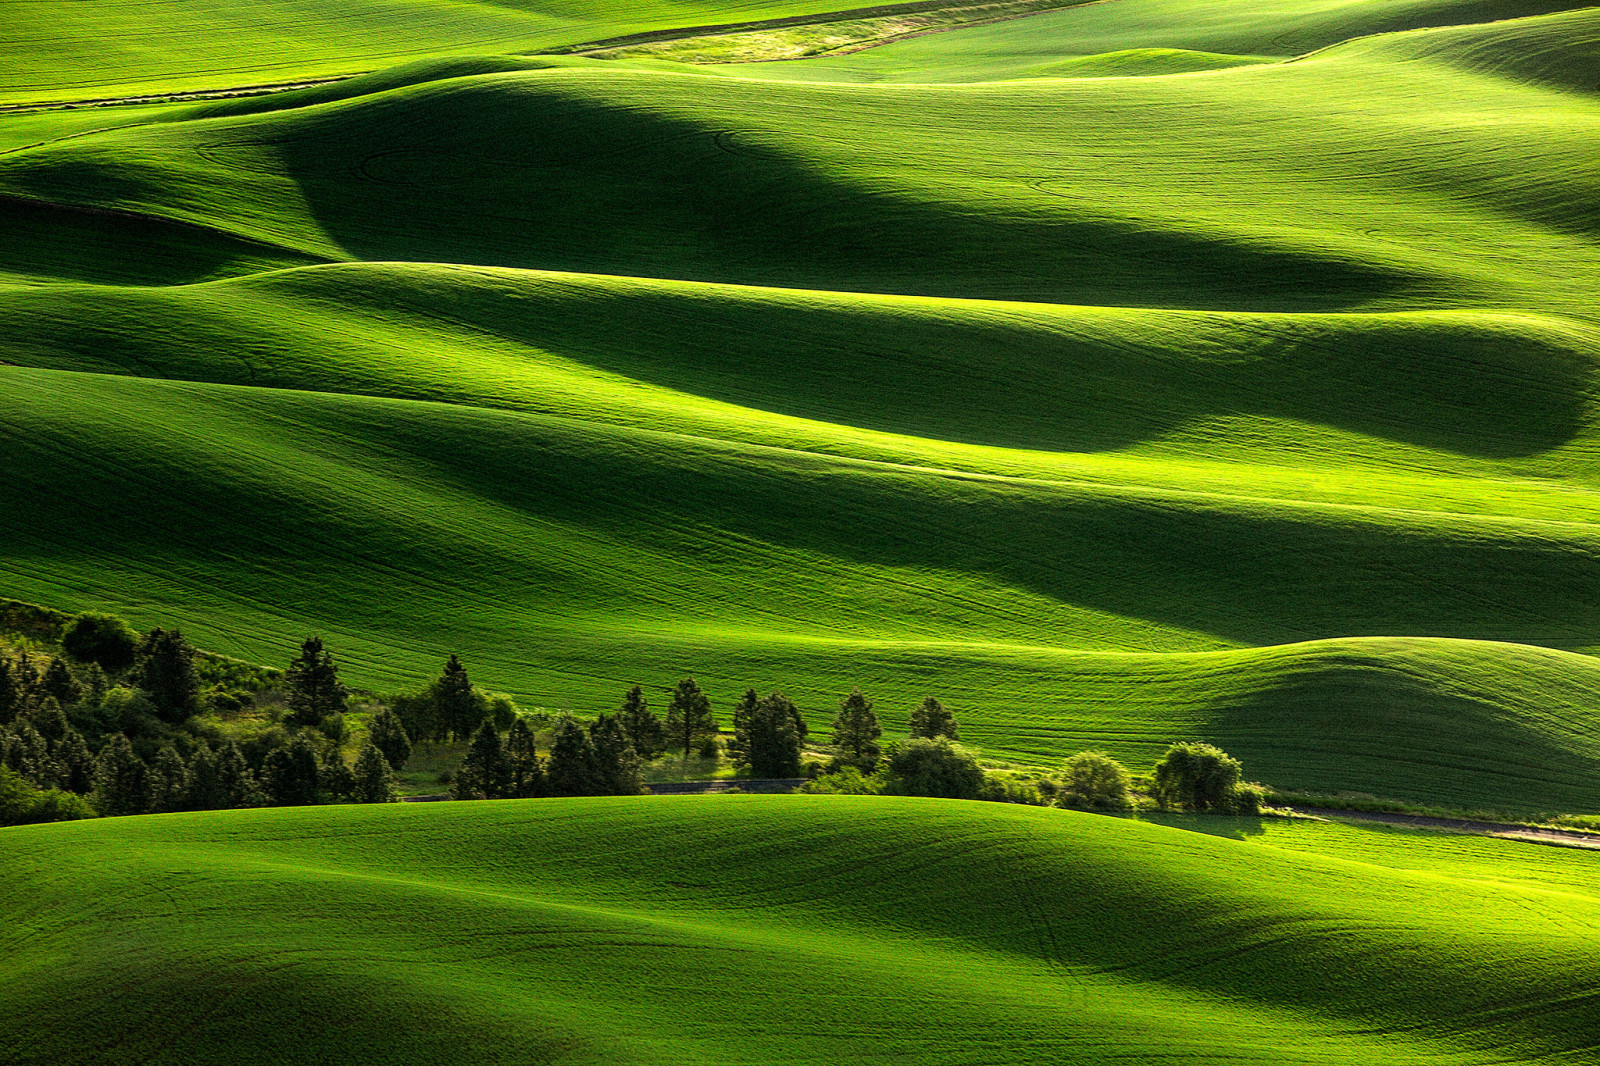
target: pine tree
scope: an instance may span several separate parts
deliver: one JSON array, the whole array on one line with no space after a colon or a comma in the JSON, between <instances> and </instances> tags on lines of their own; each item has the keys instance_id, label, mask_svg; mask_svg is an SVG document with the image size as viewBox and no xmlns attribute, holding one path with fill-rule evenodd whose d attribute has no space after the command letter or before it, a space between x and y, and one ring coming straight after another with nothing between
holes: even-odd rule
<instances>
[{"instance_id":1,"label":"pine tree","mask_svg":"<svg viewBox=\"0 0 1600 1066\"><path fill-rule=\"evenodd\" d=\"M25 719L40 733L53 749L55 744L65 738L71 727L59 704L53 696L45 696L34 710Z\"/></svg>"},{"instance_id":2,"label":"pine tree","mask_svg":"<svg viewBox=\"0 0 1600 1066\"><path fill-rule=\"evenodd\" d=\"M878 740L883 732L873 711L873 703L857 689L840 703L840 709L833 723L833 742L852 763L865 770L875 765L881 752Z\"/></svg>"},{"instance_id":3,"label":"pine tree","mask_svg":"<svg viewBox=\"0 0 1600 1066\"><path fill-rule=\"evenodd\" d=\"M959 727L953 714L945 708L938 699L929 695L911 715L909 733L912 738L932 738L942 736L954 741L959 741Z\"/></svg>"},{"instance_id":4,"label":"pine tree","mask_svg":"<svg viewBox=\"0 0 1600 1066\"><path fill-rule=\"evenodd\" d=\"M345 760L340 745L336 742L325 745L319 760L318 786L323 798L329 800L345 800L350 798L356 785L355 775Z\"/></svg>"},{"instance_id":5,"label":"pine tree","mask_svg":"<svg viewBox=\"0 0 1600 1066\"><path fill-rule=\"evenodd\" d=\"M69 730L64 738L57 744L54 757L58 768L61 788L84 796L94 788L94 759L83 736L75 730Z\"/></svg>"},{"instance_id":6,"label":"pine tree","mask_svg":"<svg viewBox=\"0 0 1600 1066\"><path fill-rule=\"evenodd\" d=\"M586 730L571 717L563 717L556 727L546 768L547 789L552 796L582 796L599 794L602 782L598 773L592 742Z\"/></svg>"},{"instance_id":7,"label":"pine tree","mask_svg":"<svg viewBox=\"0 0 1600 1066\"><path fill-rule=\"evenodd\" d=\"M794 704L781 693L775 692L759 700L748 716L746 764L754 776L768 778L786 778L799 776L803 720Z\"/></svg>"},{"instance_id":8,"label":"pine tree","mask_svg":"<svg viewBox=\"0 0 1600 1066\"><path fill-rule=\"evenodd\" d=\"M372 744L380 751L394 772L402 769L412 753L410 738L399 717L390 710L386 708L370 720L368 737Z\"/></svg>"},{"instance_id":9,"label":"pine tree","mask_svg":"<svg viewBox=\"0 0 1600 1066\"><path fill-rule=\"evenodd\" d=\"M697 743L718 734L719 726L712 716L710 701L692 677L680 680L674 690L668 711L666 727L673 745L681 744L686 760Z\"/></svg>"},{"instance_id":10,"label":"pine tree","mask_svg":"<svg viewBox=\"0 0 1600 1066\"><path fill-rule=\"evenodd\" d=\"M263 765L263 789L269 802L276 806L302 806L315 804L318 800L318 777L317 754L315 748L304 735L297 735L287 747L275 749L268 754Z\"/></svg>"},{"instance_id":11,"label":"pine tree","mask_svg":"<svg viewBox=\"0 0 1600 1066\"><path fill-rule=\"evenodd\" d=\"M326 651L320 637L308 636L302 643L300 653L289 665L285 674L285 701L289 709L288 721L291 725L314 728L319 726L326 717L344 712L348 690L339 682L337 668L330 653Z\"/></svg>"},{"instance_id":12,"label":"pine tree","mask_svg":"<svg viewBox=\"0 0 1600 1066\"><path fill-rule=\"evenodd\" d=\"M591 745L594 751L597 781L601 793L611 795L639 795L643 789L639 758L625 730L616 716L602 715L589 729Z\"/></svg>"},{"instance_id":13,"label":"pine tree","mask_svg":"<svg viewBox=\"0 0 1600 1066\"><path fill-rule=\"evenodd\" d=\"M222 806L229 808L257 807L265 803L268 799L243 753L233 740L227 740L217 749L216 762L219 788L224 799Z\"/></svg>"},{"instance_id":14,"label":"pine tree","mask_svg":"<svg viewBox=\"0 0 1600 1066\"><path fill-rule=\"evenodd\" d=\"M732 715L732 727L733 735L728 747L730 756L737 767L743 768L749 766L750 730L750 723L760 698L754 688L749 688L734 709Z\"/></svg>"},{"instance_id":15,"label":"pine tree","mask_svg":"<svg viewBox=\"0 0 1600 1066\"><path fill-rule=\"evenodd\" d=\"M49 742L35 729L30 716L15 722L10 731L12 740L7 755L8 767L40 788L56 788L59 775L57 765L51 755Z\"/></svg>"},{"instance_id":16,"label":"pine tree","mask_svg":"<svg viewBox=\"0 0 1600 1066\"><path fill-rule=\"evenodd\" d=\"M497 799L507 795L510 785L510 769L501 740L491 721L484 720L472 737L460 767L455 774L452 791L456 799Z\"/></svg>"},{"instance_id":17,"label":"pine tree","mask_svg":"<svg viewBox=\"0 0 1600 1066\"><path fill-rule=\"evenodd\" d=\"M0 652L0 726L10 725L21 712L23 705L22 695L15 668L10 658Z\"/></svg>"},{"instance_id":18,"label":"pine tree","mask_svg":"<svg viewBox=\"0 0 1600 1066\"><path fill-rule=\"evenodd\" d=\"M91 705L96 707L100 706L110 688L110 683L106 672L96 663L91 663L87 670L87 683L84 701Z\"/></svg>"},{"instance_id":19,"label":"pine tree","mask_svg":"<svg viewBox=\"0 0 1600 1066\"><path fill-rule=\"evenodd\" d=\"M354 769L354 780L351 796L357 803L380 803L395 802L398 798L396 791L394 773L386 757L369 737L358 756Z\"/></svg>"},{"instance_id":20,"label":"pine tree","mask_svg":"<svg viewBox=\"0 0 1600 1066\"><path fill-rule=\"evenodd\" d=\"M118 816L148 813L153 807L156 798L157 784L150 769L134 751L126 736L119 733L109 738L96 759L93 796L95 805L103 816Z\"/></svg>"},{"instance_id":21,"label":"pine tree","mask_svg":"<svg viewBox=\"0 0 1600 1066\"><path fill-rule=\"evenodd\" d=\"M192 754L187 767L187 779L188 787L187 810L214 810L232 806L221 776L217 755L205 744L199 744Z\"/></svg>"},{"instance_id":22,"label":"pine tree","mask_svg":"<svg viewBox=\"0 0 1600 1066\"><path fill-rule=\"evenodd\" d=\"M29 713L38 707L44 696L43 680L32 658L27 651L23 650L14 665L17 697L16 714L20 717Z\"/></svg>"},{"instance_id":23,"label":"pine tree","mask_svg":"<svg viewBox=\"0 0 1600 1066\"><path fill-rule=\"evenodd\" d=\"M158 716L168 723L181 724L198 711L200 686L194 663L194 650L183 638L179 630L166 631L158 627L154 629L140 642L135 656L134 679L155 706Z\"/></svg>"},{"instance_id":24,"label":"pine tree","mask_svg":"<svg viewBox=\"0 0 1600 1066\"><path fill-rule=\"evenodd\" d=\"M459 740L471 734L483 721L483 709L469 679L467 672L456 655L452 654L445 666L442 674L432 688L438 715L437 734L435 739L443 741L448 734Z\"/></svg>"},{"instance_id":25,"label":"pine tree","mask_svg":"<svg viewBox=\"0 0 1600 1066\"><path fill-rule=\"evenodd\" d=\"M628 690L617 716L640 759L648 762L660 756L666 749L668 741L665 727L660 719L649 707L641 687L637 685Z\"/></svg>"},{"instance_id":26,"label":"pine tree","mask_svg":"<svg viewBox=\"0 0 1600 1066\"><path fill-rule=\"evenodd\" d=\"M68 668L64 657L58 656L53 659L43 675L42 683L45 693L54 698L60 706L64 707L73 705L79 702L83 694L83 688Z\"/></svg>"},{"instance_id":27,"label":"pine tree","mask_svg":"<svg viewBox=\"0 0 1600 1066\"><path fill-rule=\"evenodd\" d=\"M165 746L158 753L152 767L156 789L152 810L157 813L187 810L190 793L188 767L172 746Z\"/></svg>"},{"instance_id":28,"label":"pine tree","mask_svg":"<svg viewBox=\"0 0 1600 1066\"><path fill-rule=\"evenodd\" d=\"M519 717L513 722L507 735L505 749L509 772L509 796L516 798L538 797L546 794L546 783L543 767L537 755L535 734L525 720Z\"/></svg>"}]
</instances>

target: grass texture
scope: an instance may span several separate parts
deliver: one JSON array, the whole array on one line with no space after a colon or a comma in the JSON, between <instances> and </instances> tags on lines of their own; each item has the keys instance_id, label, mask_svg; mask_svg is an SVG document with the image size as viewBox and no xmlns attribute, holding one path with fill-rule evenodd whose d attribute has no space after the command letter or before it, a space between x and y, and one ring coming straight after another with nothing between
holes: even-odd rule
<instances>
[{"instance_id":1,"label":"grass texture","mask_svg":"<svg viewBox=\"0 0 1600 1066\"><path fill-rule=\"evenodd\" d=\"M754 797L534 801L216 813L30 827L0 832L8 966L0 973L0 1029L17 1064L136 1059L147 1063L304 1062L820 1063L833 1061L1020 1062L1188 1061L1333 1063L1591 1062L1599 968L1592 948L1600 912L1595 855L1388 830L1199 819L1206 832L1067 812L941 801Z\"/></svg>"},{"instance_id":2,"label":"grass texture","mask_svg":"<svg viewBox=\"0 0 1600 1066\"><path fill-rule=\"evenodd\" d=\"M326 634L355 684L414 686L459 651L479 681L537 705L596 714L636 681L660 688L694 671L724 706L750 685L785 688L818 725L853 684L874 694L891 729L930 691L949 702L986 755L1039 766L1096 745L1145 768L1172 739L1222 742L1267 784L1501 810L1600 810L1595 649L1600 646L1600 314L1600 99L1595 96L1596 12L1548 4L1116 0L900 41L850 55L768 64L710 63L687 28L658 50L693 63L535 54L628 33L802 15L806 5L616 5L451 6L394 34L350 2L322 7L271 60L299 76L380 66L376 52L325 27L356 24L414 61L350 80L234 100L0 115L0 462L22 506L0 512L0 580L6 595L70 609L108 608L252 661L279 662L306 631ZM124 76L145 91L227 87L220 68L171 73L172 37L145 58L52 59L59 84L8 58L21 92L64 93ZM184 4L136 15L178 35ZM33 4L92 20L112 8Z\"/></svg>"}]
</instances>

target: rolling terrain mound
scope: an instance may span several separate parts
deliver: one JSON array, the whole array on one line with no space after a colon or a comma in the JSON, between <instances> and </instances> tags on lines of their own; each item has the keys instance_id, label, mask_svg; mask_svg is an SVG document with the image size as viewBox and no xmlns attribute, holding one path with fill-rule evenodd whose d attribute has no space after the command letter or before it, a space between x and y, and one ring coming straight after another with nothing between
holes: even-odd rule
<instances>
[{"instance_id":1,"label":"rolling terrain mound","mask_svg":"<svg viewBox=\"0 0 1600 1066\"><path fill-rule=\"evenodd\" d=\"M0 115L0 460L22 505L0 511L0 592L66 609L111 608L143 626L177 623L208 648L271 662L308 631L325 634L355 684L414 686L459 651L480 682L551 710L607 711L627 685L698 674L721 706L751 685L788 691L818 726L854 684L873 693L891 730L929 692L946 699L983 753L1039 766L1094 745L1145 768L1175 738L1217 740L1266 783L1510 810L1597 809L1600 798L1593 649L1600 647L1600 442L1596 427L1600 103L1584 84L1594 12L1556 3L1327 5L1117 0L815 60L724 66L515 54L679 27L673 55L691 55L696 26L806 14L806 5L635 5L601 16L584 4L503 7L462 35L422 19L391 43L401 67L275 95L107 110L103 130L79 112ZM313 24L382 25L348 3L292 27L269 65L305 76L379 65L352 36L311 44ZM227 86L220 67L170 75L154 43L147 63L107 58L146 91ZM19 63L17 84L66 93ZM60 61L88 86L99 67Z\"/></svg>"},{"instance_id":2,"label":"rolling terrain mound","mask_svg":"<svg viewBox=\"0 0 1600 1066\"><path fill-rule=\"evenodd\" d=\"M1591 1061L1599 971L1591 948L1599 915L1594 856L1483 840L1451 852L1406 831L1210 821L1246 840L1066 812L934 801L812 797L567 800L184 815L13 829L0 834L9 963L0 979L0 1028L20 1063L133 1059L150 1062L321 1061L353 1055L370 1062L607 1062L903 1060L1103 1062L1108 1054L1172 1061L1384 1062Z\"/></svg>"}]
</instances>

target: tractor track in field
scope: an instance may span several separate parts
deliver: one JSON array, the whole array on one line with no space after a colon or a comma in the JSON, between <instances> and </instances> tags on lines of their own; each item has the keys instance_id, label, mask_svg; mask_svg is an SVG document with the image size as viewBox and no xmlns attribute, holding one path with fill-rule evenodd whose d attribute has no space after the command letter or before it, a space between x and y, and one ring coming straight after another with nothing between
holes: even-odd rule
<instances>
[{"instance_id":1,"label":"tractor track in field","mask_svg":"<svg viewBox=\"0 0 1600 1066\"><path fill-rule=\"evenodd\" d=\"M1300 806L1286 808L1298 814L1334 821L1344 820L1370 822L1470 835L1478 835L1554 846L1600 851L1600 834L1549 827L1383 812L1372 812Z\"/></svg>"}]
</instances>

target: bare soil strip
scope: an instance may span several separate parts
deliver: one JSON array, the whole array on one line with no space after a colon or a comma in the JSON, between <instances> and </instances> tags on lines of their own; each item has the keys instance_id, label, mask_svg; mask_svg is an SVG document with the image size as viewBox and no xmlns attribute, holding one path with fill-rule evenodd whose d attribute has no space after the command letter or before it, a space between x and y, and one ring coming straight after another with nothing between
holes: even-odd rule
<instances>
[{"instance_id":1,"label":"bare soil strip","mask_svg":"<svg viewBox=\"0 0 1600 1066\"><path fill-rule=\"evenodd\" d=\"M1297 806L1288 808L1296 813L1331 820L1364 821L1474 835L1482 835L1548 845L1595 850L1600 850L1600 834L1554 828L1381 812L1370 812Z\"/></svg>"}]
</instances>

